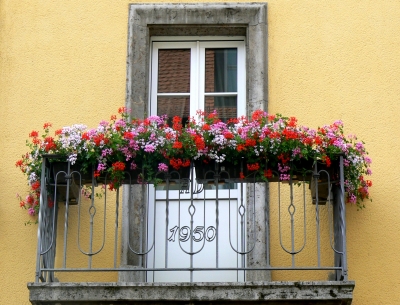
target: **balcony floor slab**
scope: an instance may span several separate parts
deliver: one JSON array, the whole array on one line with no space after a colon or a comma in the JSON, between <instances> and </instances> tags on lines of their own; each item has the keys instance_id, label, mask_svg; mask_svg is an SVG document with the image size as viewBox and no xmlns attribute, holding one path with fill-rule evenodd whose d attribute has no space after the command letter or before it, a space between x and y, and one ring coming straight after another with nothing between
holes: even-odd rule
<instances>
[{"instance_id":1,"label":"balcony floor slab","mask_svg":"<svg viewBox=\"0 0 400 305\"><path fill-rule=\"evenodd\" d=\"M351 281L340 282L334 281L303 281L299 282L270 282L218 283L135 283L129 282L95 283L27 283L30 295L30 300L33 305L92 305L96 304L109 305L113 304L140 305L183 304L190 305L241 304L241 305L256 304L281 305L295 304L312 305L349 305L352 301L355 282Z\"/></svg>"}]
</instances>

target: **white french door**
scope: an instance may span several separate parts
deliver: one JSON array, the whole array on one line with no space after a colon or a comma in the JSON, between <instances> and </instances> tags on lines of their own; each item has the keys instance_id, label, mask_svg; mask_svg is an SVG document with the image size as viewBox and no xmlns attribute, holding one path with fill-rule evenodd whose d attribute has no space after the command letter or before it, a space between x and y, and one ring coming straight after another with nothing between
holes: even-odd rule
<instances>
[{"instance_id":1,"label":"white french door","mask_svg":"<svg viewBox=\"0 0 400 305\"><path fill-rule=\"evenodd\" d=\"M243 225L240 229L240 216L238 212L241 204L245 206L245 188L240 189L237 184L227 184L217 187L213 185L197 185L193 176L193 189L198 192L192 192L190 185L188 191L181 192L178 188L166 190L162 187L149 187L149 209L148 244L154 246L148 257L147 268L232 268L243 267L244 258L236 252L243 252L244 238ZM167 114L169 118L176 115L183 118L183 124L189 117L196 116L196 111L200 109L209 112L217 110L220 118L226 120L245 114L246 104L246 92L245 45L243 37L235 38L225 38L219 37L203 39L188 38L184 41L175 38L153 37L151 59L150 115L160 115ZM147 273L147 280L157 282L244 281L244 271L156 271Z\"/></svg>"}]
</instances>

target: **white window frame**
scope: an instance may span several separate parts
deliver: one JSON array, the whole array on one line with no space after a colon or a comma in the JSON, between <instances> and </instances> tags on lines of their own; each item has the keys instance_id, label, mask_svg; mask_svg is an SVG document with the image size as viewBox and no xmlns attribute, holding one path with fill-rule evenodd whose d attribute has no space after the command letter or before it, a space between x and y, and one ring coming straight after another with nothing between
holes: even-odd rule
<instances>
[{"instance_id":1,"label":"white window frame","mask_svg":"<svg viewBox=\"0 0 400 305\"><path fill-rule=\"evenodd\" d=\"M150 115L157 115L157 97L162 96L176 97L183 96L190 96L190 116L195 116L198 109L204 109L205 96L237 96L237 116L246 115L246 54L245 37L225 37L219 36L197 37L161 37L153 36L151 40L150 72L150 82L149 111ZM191 48L190 90L190 93L157 93L158 69L158 49L187 49ZM205 93L205 48L237 48L237 92Z\"/></svg>"}]
</instances>

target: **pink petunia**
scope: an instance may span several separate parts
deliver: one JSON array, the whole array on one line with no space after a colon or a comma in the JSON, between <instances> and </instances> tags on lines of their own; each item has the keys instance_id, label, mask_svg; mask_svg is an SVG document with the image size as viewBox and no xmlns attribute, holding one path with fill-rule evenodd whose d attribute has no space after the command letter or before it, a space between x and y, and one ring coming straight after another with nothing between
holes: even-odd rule
<instances>
[{"instance_id":1,"label":"pink petunia","mask_svg":"<svg viewBox=\"0 0 400 305\"><path fill-rule=\"evenodd\" d=\"M162 172L167 172L168 170L168 166L164 163L159 163L158 168L159 171Z\"/></svg>"}]
</instances>

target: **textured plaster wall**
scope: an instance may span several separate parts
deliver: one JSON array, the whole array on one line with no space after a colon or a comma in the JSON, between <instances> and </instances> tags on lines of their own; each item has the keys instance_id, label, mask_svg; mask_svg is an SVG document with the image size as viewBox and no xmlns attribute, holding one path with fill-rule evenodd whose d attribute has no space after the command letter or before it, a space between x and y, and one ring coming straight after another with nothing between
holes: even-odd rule
<instances>
[{"instance_id":1,"label":"textured plaster wall","mask_svg":"<svg viewBox=\"0 0 400 305\"><path fill-rule=\"evenodd\" d=\"M315 127L332 122L337 119L342 119L345 124L345 131L356 134L365 141L373 161L372 168L374 185L371 189L372 202L366 202L367 208L358 212L354 206L347 206L347 231L349 279L356 281L353 304L359 305L370 304L400 304L400 297L397 288L400 282L400 266L398 255L400 244L398 236L400 209L397 203L397 194L400 180L397 173L400 169L396 153L400 148L400 129L398 122L400 111L400 36L398 32L400 28L400 2L396 1L269 1L268 25L269 29L269 113L277 112L297 116L300 122Z\"/></svg>"},{"instance_id":2,"label":"textured plaster wall","mask_svg":"<svg viewBox=\"0 0 400 305\"><path fill-rule=\"evenodd\" d=\"M396 152L400 150L400 129L397 121L400 111L400 2L396 0L361 1L353 0L314 1L270 0L268 4L269 98L269 111L297 117L300 123L316 127L342 118L347 132L356 134L365 141L373 161L373 203L368 202L365 210L358 212L354 206L348 206L347 217L349 279L356 281L353 305L399 304L400 263L397 255L400 249L398 234L400 223L400 209L397 203L397 193L400 178ZM25 150L25 140L32 129L40 129L44 122L51 121L58 127L81 122L93 127L103 118L108 118L125 101L126 53L128 1L97 0L93 1L72 0L68 1L0 0L0 156L0 292L0 304L28 304L27 282L33 280L36 248L36 226L23 226L28 217L18 206L15 194L24 190L25 179L13 165Z\"/></svg>"}]
</instances>

